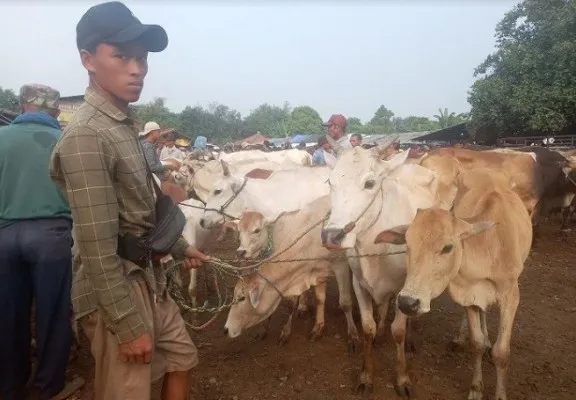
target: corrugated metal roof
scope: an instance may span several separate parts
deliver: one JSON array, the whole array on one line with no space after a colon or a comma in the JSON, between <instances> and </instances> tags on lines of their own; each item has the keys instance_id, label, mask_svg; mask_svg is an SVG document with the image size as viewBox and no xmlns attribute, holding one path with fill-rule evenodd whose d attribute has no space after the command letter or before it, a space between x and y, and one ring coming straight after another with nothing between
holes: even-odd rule
<instances>
[{"instance_id":1,"label":"corrugated metal roof","mask_svg":"<svg viewBox=\"0 0 576 400\"><path fill-rule=\"evenodd\" d=\"M407 143L418 142L412 139L414 139L427 134L431 131L424 131L422 132L415 132L395 133L383 134L367 135L363 135L362 140L362 144L376 144L386 138L392 136L397 136L400 143Z\"/></svg>"}]
</instances>

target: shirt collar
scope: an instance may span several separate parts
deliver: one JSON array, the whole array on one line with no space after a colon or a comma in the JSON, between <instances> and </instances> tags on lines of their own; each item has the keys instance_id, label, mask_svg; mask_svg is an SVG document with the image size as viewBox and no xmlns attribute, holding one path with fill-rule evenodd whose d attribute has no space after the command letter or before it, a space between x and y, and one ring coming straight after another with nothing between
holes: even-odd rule
<instances>
[{"instance_id":1,"label":"shirt collar","mask_svg":"<svg viewBox=\"0 0 576 400\"><path fill-rule=\"evenodd\" d=\"M131 112L126 113L120 110L113 104L102 96L95 90L89 87L85 91L85 101L106 115L113 119L117 121L122 122L133 123L133 116Z\"/></svg>"}]
</instances>

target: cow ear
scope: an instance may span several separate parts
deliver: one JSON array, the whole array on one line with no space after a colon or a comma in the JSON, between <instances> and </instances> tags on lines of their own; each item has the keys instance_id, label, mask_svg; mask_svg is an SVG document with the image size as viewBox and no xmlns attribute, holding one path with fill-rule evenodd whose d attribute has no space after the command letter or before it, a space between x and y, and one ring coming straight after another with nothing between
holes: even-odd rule
<instances>
[{"instance_id":1,"label":"cow ear","mask_svg":"<svg viewBox=\"0 0 576 400\"><path fill-rule=\"evenodd\" d=\"M466 228L460 231L460 237L462 241L467 238L484 232L491 229L497 225L494 221L481 221L470 224L466 224Z\"/></svg>"},{"instance_id":2,"label":"cow ear","mask_svg":"<svg viewBox=\"0 0 576 400\"><path fill-rule=\"evenodd\" d=\"M223 176L228 177L230 176L230 171L228 165L225 161L221 160L221 163L223 172Z\"/></svg>"},{"instance_id":3,"label":"cow ear","mask_svg":"<svg viewBox=\"0 0 576 400\"><path fill-rule=\"evenodd\" d=\"M249 296L252 307L255 309L258 307L262 293L264 288L264 284L261 279L258 279L257 284L250 289L249 292Z\"/></svg>"},{"instance_id":4,"label":"cow ear","mask_svg":"<svg viewBox=\"0 0 576 400\"><path fill-rule=\"evenodd\" d=\"M376 237L374 243L376 244L381 243L385 243L401 245L406 243L405 233L408 229L409 225L402 225L380 232Z\"/></svg>"}]
</instances>

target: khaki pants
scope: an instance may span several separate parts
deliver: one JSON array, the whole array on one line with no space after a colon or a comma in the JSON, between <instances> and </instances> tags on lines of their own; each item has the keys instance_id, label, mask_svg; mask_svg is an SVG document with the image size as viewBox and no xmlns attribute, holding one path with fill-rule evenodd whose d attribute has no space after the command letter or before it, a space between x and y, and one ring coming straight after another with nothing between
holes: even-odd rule
<instances>
[{"instance_id":1,"label":"khaki pants","mask_svg":"<svg viewBox=\"0 0 576 400\"><path fill-rule=\"evenodd\" d=\"M166 300L157 303L153 300L147 285L144 281L138 280L131 284L131 288L136 307L144 319L154 342L152 362L148 364L126 364L119 359L117 338L107 329L99 310L79 320L81 325L91 343L91 351L95 360L95 400L149 400L151 395L151 384L163 377L165 373L190 370L198 364L197 350L188 333L178 307L172 299L168 296Z\"/></svg>"}]
</instances>

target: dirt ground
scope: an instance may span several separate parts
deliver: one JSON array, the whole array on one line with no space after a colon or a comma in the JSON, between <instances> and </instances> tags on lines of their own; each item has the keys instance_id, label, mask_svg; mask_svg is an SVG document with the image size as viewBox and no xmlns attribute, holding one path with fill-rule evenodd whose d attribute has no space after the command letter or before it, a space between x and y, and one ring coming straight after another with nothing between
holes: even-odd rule
<instances>
[{"instance_id":1,"label":"dirt ground","mask_svg":"<svg viewBox=\"0 0 576 400\"><path fill-rule=\"evenodd\" d=\"M226 312L207 330L199 334L192 331L192 338L199 347L201 363L195 371L191 391L193 399L214 400L265 400L269 399L338 400L358 399L353 390L361 365L362 353L349 357L346 347L346 326L343 314L338 308L336 287L331 283L327 302L326 327L323 338L317 342L308 342L307 335L313 324L312 316L295 320L291 340L282 348L276 342L289 310L288 305L281 305L273 316L270 334L263 340L255 339L256 327L235 341L224 337L222 329L226 316ZM567 400L576 398L576 272L573 267L575 232L564 243L558 233L558 224L544 226L542 238L531 254L521 280L521 300L512 339L512 355L508 378L508 398L521 400ZM410 356L411 374L420 400L451 399L466 399L471 378L471 369L468 353L450 351L447 346L459 327L461 312L445 295L433 303L433 311L415 321L416 353ZM397 399L393 387L395 349L389 333L385 343L376 349L376 370L374 399ZM82 375L87 381L87 386L73 397L77 399L92 399L93 364L85 339L77 356L70 368L70 375ZM486 359L484 365L485 398L493 398L495 384L495 369ZM212 248L210 253L221 256L234 248L234 240L227 240ZM492 343L496 337L498 316L495 309L487 314Z\"/></svg>"}]
</instances>

